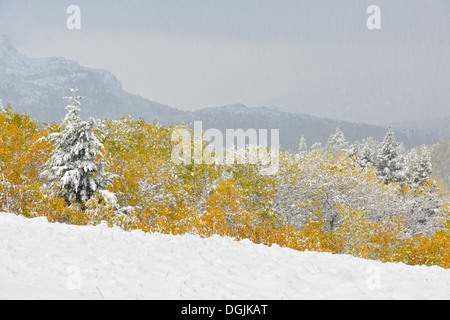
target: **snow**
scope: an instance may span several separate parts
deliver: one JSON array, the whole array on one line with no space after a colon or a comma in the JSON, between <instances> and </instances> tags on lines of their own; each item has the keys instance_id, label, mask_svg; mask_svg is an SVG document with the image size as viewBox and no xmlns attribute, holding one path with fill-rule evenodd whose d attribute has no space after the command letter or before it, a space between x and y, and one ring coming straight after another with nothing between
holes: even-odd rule
<instances>
[{"instance_id":1,"label":"snow","mask_svg":"<svg viewBox=\"0 0 450 320\"><path fill-rule=\"evenodd\" d=\"M76 226L48 223L45 218L27 219L23 217L0 212L0 299L189 299L206 299L210 300L235 299L443 299L450 299L450 271L438 267L408 266L401 264L385 264L344 255L335 255L311 252L300 252L276 246L268 247L245 241L237 242L230 238L216 237L205 239L192 235L176 236L157 234L146 234L140 231L127 232L117 228L109 228L105 225L95 226Z\"/></svg>"}]
</instances>

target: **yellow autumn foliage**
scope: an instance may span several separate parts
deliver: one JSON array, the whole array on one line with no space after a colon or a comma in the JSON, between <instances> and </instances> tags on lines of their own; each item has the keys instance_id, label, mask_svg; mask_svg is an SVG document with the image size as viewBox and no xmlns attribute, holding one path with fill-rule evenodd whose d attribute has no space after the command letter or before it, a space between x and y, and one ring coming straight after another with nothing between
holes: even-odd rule
<instances>
[{"instance_id":1,"label":"yellow autumn foliage","mask_svg":"<svg viewBox=\"0 0 450 320\"><path fill-rule=\"evenodd\" d=\"M6 109L0 113L0 210L16 212L30 217L33 199L38 191L40 178L39 176L43 166L52 148L43 138L51 131L50 125L45 127L32 120L29 116L17 114L12 111L12 107L9 104Z\"/></svg>"},{"instance_id":2,"label":"yellow autumn foliage","mask_svg":"<svg viewBox=\"0 0 450 320\"><path fill-rule=\"evenodd\" d=\"M387 201L397 197L401 199L419 199L440 193L431 182L424 183L420 190L406 185L398 188L398 195L393 191L396 187L378 183L375 172L370 168L359 170L345 154L336 155L318 152L306 154L300 158L287 153L280 154L280 172L274 176L260 176L257 165L198 165L174 166L171 162L171 152L175 142L170 141L173 127L127 118L114 121L106 119L96 131L105 147L106 170L117 176L110 189L117 197L118 207L129 208L126 214L117 214L117 208L108 205L98 193L83 205L83 211L77 204L67 205L64 200L53 196L40 177L40 173L52 150L52 146L44 139L49 133L59 130L59 126L39 124L25 115L16 114L9 105L0 115L0 209L29 217L44 216L51 222L85 225L107 224L129 230L175 234L193 233L206 238L215 235L232 237L238 240L245 239L265 245L276 245L302 251L306 250L344 254L386 262L401 262L413 265L422 264L450 268L450 205L444 204L440 210L445 213L444 228L432 235L409 233L406 211L380 217L370 211L376 201ZM308 217L301 225L294 225L296 216L284 216L279 213L284 210ZM286 196L287 202L277 198L280 194Z\"/></svg>"}]
</instances>

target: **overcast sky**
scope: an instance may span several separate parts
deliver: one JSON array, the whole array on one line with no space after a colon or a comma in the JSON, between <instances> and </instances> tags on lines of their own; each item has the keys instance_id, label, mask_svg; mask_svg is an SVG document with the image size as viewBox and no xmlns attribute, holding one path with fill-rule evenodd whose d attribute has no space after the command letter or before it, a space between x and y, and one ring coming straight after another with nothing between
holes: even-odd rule
<instances>
[{"instance_id":1,"label":"overcast sky","mask_svg":"<svg viewBox=\"0 0 450 320\"><path fill-rule=\"evenodd\" d=\"M31 57L60 56L77 61L84 66L109 70L117 76L127 91L182 109L193 109L239 103L251 106L273 106L324 117L381 124L446 116L450 115L450 0L440 0L191 0L0 0L0 33L7 35L18 50ZM67 7L76 3L81 9L81 30L70 30L66 27ZM377 4L381 9L381 30L369 30L366 26L368 5Z\"/></svg>"}]
</instances>

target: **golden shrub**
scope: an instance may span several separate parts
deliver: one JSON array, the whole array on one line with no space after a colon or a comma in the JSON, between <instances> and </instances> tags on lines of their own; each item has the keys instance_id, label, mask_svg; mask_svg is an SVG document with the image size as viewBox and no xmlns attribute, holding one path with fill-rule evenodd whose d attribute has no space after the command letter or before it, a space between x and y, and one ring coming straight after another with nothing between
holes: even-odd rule
<instances>
[{"instance_id":1,"label":"golden shrub","mask_svg":"<svg viewBox=\"0 0 450 320\"><path fill-rule=\"evenodd\" d=\"M450 268L450 204L442 205L446 227L432 235L411 236L407 231L407 220L402 212L382 217L368 211L378 201L388 201L397 196L395 188L378 183L373 169L358 170L345 154L335 155L317 152L298 157L285 153L280 154L280 172L274 176L259 176L257 166L234 165L228 168L213 164L174 166L171 162L172 142L170 138L173 127L163 127L157 123L149 124L144 121L125 118L118 121L106 121L96 130L105 146L106 170L118 176L110 190L117 195L119 207L131 207L127 215L120 215L97 194L81 207L75 204L67 205L63 199L55 197L45 187L39 175L53 147L42 138L59 129L56 125L44 126L23 115L15 114L9 106L0 116L0 209L31 217L42 216L53 222L81 225L94 225L105 222L110 226L118 226L124 229L173 234L193 233L205 237L216 235L233 237L238 240L246 239L269 246L275 244L297 250L305 250L354 255L361 258L412 264L435 265ZM277 209L296 210L301 213L308 212L308 218L301 228L290 223L288 218L275 213L274 200L278 193L286 197L287 201L278 203ZM439 192L430 179L418 189L405 185L399 194L404 197L434 196ZM292 201L297 194L303 194L303 201ZM339 193L334 202L330 200L335 191Z\"/></svg>"}]
</instances>

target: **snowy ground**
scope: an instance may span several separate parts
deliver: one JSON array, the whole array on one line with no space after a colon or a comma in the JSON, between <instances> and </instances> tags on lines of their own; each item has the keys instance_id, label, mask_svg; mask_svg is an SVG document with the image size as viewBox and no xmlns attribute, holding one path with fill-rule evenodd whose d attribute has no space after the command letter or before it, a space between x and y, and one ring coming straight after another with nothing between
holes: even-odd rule
<instances>
[{"instance_id":1,"label":"snowy ground","mask_svg":"<svg viewBox=\"0 0 450 320\"><path fill-rule=\"evenodd\" d=\"M28 219L10 214L0 213L0 299L205 299L209 300L228 299L395 299L450 299L450 271L435 267L407 266L400 264L385 264L344 256L307 252L299 252L274 246L270 248L245 241L236 242L228 238L214 237L206 240L195 236L172 236L139 232L125 232L117 228L108 228L104 225L93 227L80 227L47 223L45 219Z\"/></svg>"}]
</instances>

